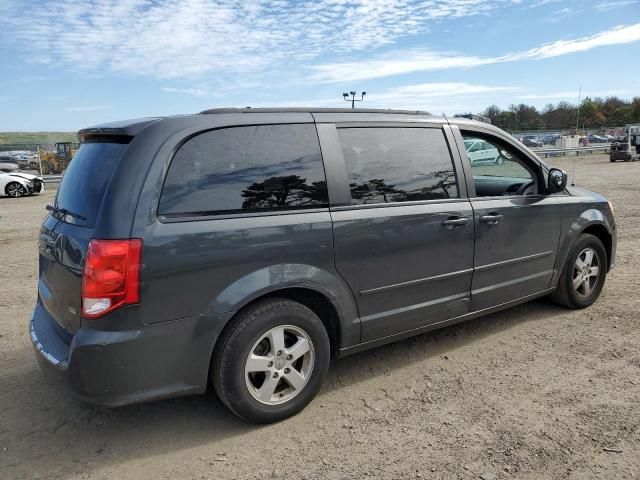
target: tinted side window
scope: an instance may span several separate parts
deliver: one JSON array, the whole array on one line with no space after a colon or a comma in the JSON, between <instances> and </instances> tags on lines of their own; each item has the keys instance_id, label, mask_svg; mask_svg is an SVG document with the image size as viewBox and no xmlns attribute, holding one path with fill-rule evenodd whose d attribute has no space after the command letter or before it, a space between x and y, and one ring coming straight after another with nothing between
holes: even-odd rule
<instances>
[{"instance_id":1,"label":"tinted side window","mask_svg":"<svg viewBox=\"0 0 640 480\"><path fill-rule=\"evenodd\" d=\"M205 132L187 141L176 154L171 163L160 198L159 213L164 215L179 214L205 214L316 207L328 205L327 187L317 134L313 124L299 125L274 125L237 127Z\"/></svg>"},{"instance_id":2,"label":"tinted side window","mask_svg":"<svg viewBox=\"0 0 640 480\"><path fill-rule=\"evenodd\" d=\"M338 130L344 156L347 166L352 200L352 204L370 204L453 198L458 196L456 179L450 154L442 130L428 128L373 127L369 128L343 128Z\"/></svg>"}]
</instances>

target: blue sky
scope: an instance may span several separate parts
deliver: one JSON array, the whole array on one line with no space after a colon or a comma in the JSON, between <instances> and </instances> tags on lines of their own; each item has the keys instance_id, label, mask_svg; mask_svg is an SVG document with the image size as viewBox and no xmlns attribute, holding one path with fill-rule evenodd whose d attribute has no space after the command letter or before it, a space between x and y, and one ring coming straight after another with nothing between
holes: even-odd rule
<instances>
[{"instance_id":1,"label":"blue sky","mask_svg":"<svg viewBox=\"0 0 640 480\"><path fill-rule=\"evenodd\" d=\"M0 5L0 131L73 130L105 121L145 116L190 113L217 106L288 106L343 107L342 91L368 91L363 107L420 109L436 113L478 112L493 102L501 107L523 102L541 107L550 102L577 101L578 86L582 86L583 96L640 96L640 0L388 0L366 1L320 0L314 2L282 0L61 0L49 1L1 0Z\"/></svg>"}]
</instances>

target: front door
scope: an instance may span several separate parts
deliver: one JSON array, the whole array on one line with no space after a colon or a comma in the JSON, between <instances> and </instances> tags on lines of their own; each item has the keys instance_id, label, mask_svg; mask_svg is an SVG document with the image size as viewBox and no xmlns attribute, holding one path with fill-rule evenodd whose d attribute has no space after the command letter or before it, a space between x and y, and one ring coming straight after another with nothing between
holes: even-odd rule
<instances>
[{"instance_id":1,"label":"front door","mask_svg":"<svg viewBox=\"0 0 640 480\"><path fill-rule=\"evenodd\" d=\"M542 167L537 162L511 142L479 131L462 131L463 144L468 145L480 141L490 144L500 155L495 163L481 165L471 161L462 151L463 160L469 163L464 167L472 178L469 187L476 232L474 264L471 298L473 312L536 294L548 288L551 280L559 241L561 221L554 200L547 195Z\"/></svg>"},{"instance_id":2,"label":"front door","mask_svg":"<svg viewBox=\"0 0 640 480\"><path fill-rule=\"evenodd\" d=\"M471 206L460 187L442 125L426 126L342 127L338 124L336 139L340 146L334 152L346 168L344 186L349 189L347 205L332 208L335 259L337 270L350 286L357 301L361 321L363 342L378 339L457 316L468 312L473 262L473 216Z\"/></svg>"}]
</instances>

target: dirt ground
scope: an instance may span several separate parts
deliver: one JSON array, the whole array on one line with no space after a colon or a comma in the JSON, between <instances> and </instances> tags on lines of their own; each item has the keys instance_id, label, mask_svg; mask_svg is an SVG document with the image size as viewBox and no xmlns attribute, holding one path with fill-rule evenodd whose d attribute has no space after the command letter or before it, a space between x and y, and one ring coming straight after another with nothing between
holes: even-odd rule
<instances>
[{"instance_id":1,"label":"dirt ground","mask_svg":"<svg viewBox=\"0 0 640 480\"><path fill-rule=\"evenodd\" d=\"M241 422L227 412L213 394L115 409L92 409L78 404L64 392L46 382L37 368L26 327L36 295L38 227L54 191L38 197L0 200L0 478L107 479L255 479L278 478L332 479L388 478L471 479L628 479L640 477L640 253L640 163L609 163L605 156L588 156L576 160L576 183L607 195L614 203L619 232L617 263L597 304L583 311L568 311L541 300L334 362L321 394L298 416L275 425L258 427ZM572 159L553 160L549 162L571 171Z\"/></svg>"}]
</instances>

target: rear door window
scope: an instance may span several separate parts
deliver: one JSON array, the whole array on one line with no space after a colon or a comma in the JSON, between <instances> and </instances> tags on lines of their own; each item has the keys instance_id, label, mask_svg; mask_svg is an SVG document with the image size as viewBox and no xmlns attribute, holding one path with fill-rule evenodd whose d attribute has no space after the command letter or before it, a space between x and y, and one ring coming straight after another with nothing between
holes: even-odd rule
<instances>
[{"instance_id":1,"label":"rear door window","mask_svg":"<svg viewBox=\"0 0 640 480\"><path fill-rule=\"evenodd\" d=\"M127 146L128 138L124 143L106 142L91 142L82 144L70 163L65 172L58 190L56 200L56 207L67 210L78 216L64 215L59 219L83 226L93 227L107 186Z\"/></svg>"},{"instance_id":2,"label":"rear door window","mask_svg":"<svg viewBox=\"0 0 640 480\"><path fill-rule=\"evenodd\" d=\"M202 215L267 211L285 209L315 208L328 206L327 186L316 129L313 124L295 124L291 125L269 125L226 128L202 133L184 143L172 160L161 195L158 213L163 216Z\"/></svg>"},{"instance_id":3,"label":"rear door window","mask_svg":"<svg viewBox=\"0 0 640 480\"><path fill-rule=\"evenodd\" d=\"M347 168L352 201L352 205L402 202L454 198L458 197L458 188L451 156L442 130L432 128L381 127L368 127L364 128L339 128L338 131Z\"/></svg>"}]
</instances>

